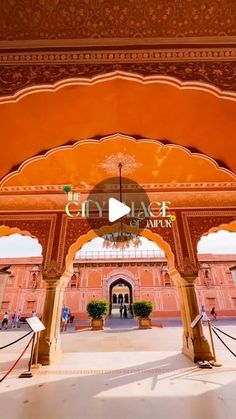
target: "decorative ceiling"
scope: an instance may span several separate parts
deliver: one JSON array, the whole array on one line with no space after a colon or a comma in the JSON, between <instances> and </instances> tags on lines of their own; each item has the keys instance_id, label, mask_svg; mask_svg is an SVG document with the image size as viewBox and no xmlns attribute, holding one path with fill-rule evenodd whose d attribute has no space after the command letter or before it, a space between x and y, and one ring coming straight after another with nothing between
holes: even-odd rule
<instances>
[{"instance_id":1,"label":"decorative ceiling","mask_svg":"<svg viewBox=\"0 0 236 419\"><path fill-rule=\"evenodd\" d=\"M1 0L0 15L0 40L62 39L111 38L165 38L196 37L236 35L236 3L231 0L177 0L84 0Z\"/></svg>"},{"instance_id":2,"label":"decorative ceiling","mask_svg":"<svg viewBox=\"0 0 236 419\"><path fill-rule=\"evenodd\" d=\"M235 143L236 45L236 2L232 0L33 0L0 0L0 127L1 155L0 178L31 157L47 150L85 138L96 138L118 132L137 137L150 138L171 142L201 152L218 161L222 165L236 172L236 165L234 155ZM143 82L149 77L159 82L154 85ZM77 81L72 85L62 85L67 79ZM26 88L31 93L28 97L21 97ZM108 74L115 74L116 79L110 80ZM18 103L11 103L18 97ZM48 91L39 92L47 87Z\"/></svg>"},{"instance_id":3,"label":"decorative ceiling","mask_svg":"<svg viewBox=\"0 0 236 419\"><path fill-rule=\"evenodd\" d=\"M54 84L60 80L72 77L90 77L116 71L122 71L144 75L163 75L183 81L199 81L212 84L223 90L236 91L236 2L231 0L158 0L0 0L0 87L1 95L11 95L24 88L35 85Z\"/></svg>"},{"instance_id":4,"label":"decorative ceiling","mask_svg":"<svg viewBox=\"0 0 236 419\"><path fill-rule=\"evenodd\" d=\"M96 138L118 132L137 137L157 139L161 141L181 145L207 155L232 171L236 172L235 149L235 139L236 125L235 112L236 106L234 97L222 96L211 90L197 88L193 85L179 86L167 79L163 80L156 78L146 80L134 75L120 74L114 74L91 80L80 79L62 84L54 89L47 88L43 91L29 92L23 97L3 102L0 106L1 146L1 161L0 172L1 178L29 158L40 153L65 144L74 143L79 139Z\"/></svg>"}]
</instances>

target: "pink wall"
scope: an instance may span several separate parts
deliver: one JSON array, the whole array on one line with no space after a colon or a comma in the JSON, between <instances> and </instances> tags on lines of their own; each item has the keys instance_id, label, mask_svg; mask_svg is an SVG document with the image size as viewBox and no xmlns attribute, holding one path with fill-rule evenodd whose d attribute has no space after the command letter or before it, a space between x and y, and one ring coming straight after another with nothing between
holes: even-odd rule
<instances>
[{"instance_id":1,"label":"pink wall","mask_svg":"<svg viewBox=\"0 0 236 419\"><path fill-rule=\"evenodd\" d=\"M140 299L147 299L152 301L154 306L154 315L169 317L175 317L180 316L180 309L177 289L169 277L166 263L150 263L137 261L133 262L126 261L124 266L118 266L118 263L110 263L105 259L98 263L80 262L75 263L75 274L72 278L65 292L64 302L70 306L73 314L77 317L82 318L86 317L86 305L92 299L109 299L109 285L119 278L125 279L132 285L133 295L133 301ZM204 304L209 313L212 306L216 307L217 315L226 316L236 316L236 288L229 268L235 264L235 255L201 255L199 258L201 262L201 267L196 284L197 296L199 301L199 305ZM0 259L0 266L11 264L11 273L4 295L2 306L0 310L1 316L6 309L12 312L20 309L23 315L30 315L34 309L38 315L42 314L45 295L45 285L40 271L41 259L33 257L25 259Z\"/></svg>"}]
</instances>

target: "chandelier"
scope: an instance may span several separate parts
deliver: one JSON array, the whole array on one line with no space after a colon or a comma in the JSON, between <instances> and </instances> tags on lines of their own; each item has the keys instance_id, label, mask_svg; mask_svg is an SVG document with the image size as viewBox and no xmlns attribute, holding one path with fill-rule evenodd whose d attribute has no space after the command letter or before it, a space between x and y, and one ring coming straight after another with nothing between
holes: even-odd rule
<instances>
[{"instance_id":1,"label":"chandelier","mask_svg":"<svg viewBox=\"0 0 236 419\"><path fill-rule=\"evenodd\" d=\"M121 224L120 231L112 233L106 234L106 235L102 237L104 238L103 247L109 249L120 250L124 250L130 248L131 246L137 248L142 245L142 243L140 237L135 233L129 233L124 231L122 222L121 220L120 226ZM118 163L119 177L119 199L121 203L122 201L122 163Z\"/></svg>"}]
</instances>

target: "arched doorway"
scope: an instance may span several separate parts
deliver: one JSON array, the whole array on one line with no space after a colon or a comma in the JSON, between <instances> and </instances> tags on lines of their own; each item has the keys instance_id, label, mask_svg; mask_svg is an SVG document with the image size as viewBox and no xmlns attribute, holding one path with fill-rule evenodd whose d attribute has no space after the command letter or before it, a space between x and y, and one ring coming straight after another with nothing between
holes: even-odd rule
<instances>
[{"instance_id":1,"label":"arched doorway","mask_svg":"<svg viewBox=\"0 0 236 419\"><path fill-rule=\"evenodd\" d=\"M205 359L212 359L208 342L202 334L202 327L200 323L197 329L191 329L191 320L196 317L199 313L196 297L195 289L192 285L195 280L195 273L190 272L186 279L176 268L175 261L175 257L169 244L157 233L146 228L139 235L145 237L154 242L162 249L165 254L168 261L169 271L171 278L178 286L179 295L181 302L181 312L184 329L183 338L183 347L182 351L193 360L198 360L203 352ZM120 227L120 222L110 226L104 226L96 230L91 230L85 234L81 235L69 248L66 258L65 270L58 281L56 282L52 292L48 292L45 304L44 314L47 315L47 310L51 309L50 317L48 320L50 323L42 335L39 346L39 361L45 365L56 361L61 352L59 334L60 319L64 290L70 279L73 274L73 261L76 253L83 245L97 236L104 236L112 232L117 231ZM137 228L127 226L127 232L137 232ZM53 345L48 346L48 336L53 337ZM197 340L195 339L196 333L199 333L200 338ZM199 341L204 347L200 350Z\"/></svg>"},{"instance_id":2,"label":"arched doorway","mask_svg":"<svg viewBox=\"0 0 236 419\"><path fill-rule=\"evenodd\" d=\"M114 316L118 312L120 304L125 304L129 305L133 303L133 291L132 286L128 281L121 277L112 282L109 287L109 314Z\"/></svg>"}]
</instances>

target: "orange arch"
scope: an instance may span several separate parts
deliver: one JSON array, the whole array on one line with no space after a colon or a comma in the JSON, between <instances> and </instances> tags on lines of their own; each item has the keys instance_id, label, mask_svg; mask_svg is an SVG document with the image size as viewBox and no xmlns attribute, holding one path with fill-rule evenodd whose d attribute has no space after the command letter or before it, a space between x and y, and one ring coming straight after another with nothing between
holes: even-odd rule
<instances>
[{"instance_id":1,"label":"orange arch","mask_svg":"<svg viewBox=\"0 0 236 419\"><path fill-rule=\"evenodd\" d=\"M73 261L75 257L76 252L81 249L82 246L93 239L99 236L101 237L107 234L111 233L115 231L119 231L120 227L120 223L116 223L115 225L109 226L104 226L96 230L91 230L87 233L79 237L70 247L68 253L66 257L66 269L65 273L67 272L73 273ZM175 267L175 256L169 244L157 233L152 232L148 228L141 231L134 227L128 225L124 227L126 232L131 232L139 233L139 235L148 239L152 241L158 245L162 249L165 254L168 261L169 269L172 277L178 276L178 272Z\"/></svg>"},{"instance_id":2,"label":"orange arch","mask_svg":"<svg viewBox=\"0 0 236 419\"><path fill-rule=\"evenodd\" d=\"M42 245L36 236L32 235L29 231L25 230L21 230L17 227L10 227L6 225L1 225L0 228L0 237L8 236L11 235L15 234L19 234L23 236L27 236L33 238L33 239L37 239L42 248L44 247Z\"/></svg>"},{"instance_id":3,"label":"orange arch","mask_svg":"<svg viewBox=\"0 0 236 419\"><path fill-rule=\"evenodd\" d=\"M51 184L62 185L66 182L70 184L78 184L87 182L89 184L97 183L103 180L107 173L102 166L96 175L96 180L94 177L94 172L88 169L87 163L88 155L92 159L95 165L99 166L103 165L108 155L113 155L124 152L137 160L138 164L133 174L134 180L140 183L157 183L186 182L235 181L236 175L232 172L219 166L216 161L205 155L198 153L193 153L183 146L172 144L164 144L159 141L145 138L139 139L130 136L117 133L97 139L91 139L81 140L71 145L57 147L50 150L43 155L38 155L23 162L16 171L11 172L0 181L0 187L16 186L51 185ZM175 168L176 161L180 162ZM148 172L145 167L149 167ZM170 172L169 167L173 168ZM79 167L77 166L80 160Z\"/></svg>"},{"instance_id":4,"label":"orange arch","mask_svg":"<svg viewBox=\"0 0 236 419\"><path fill-rule=\"evenodd\" d=\"M220 224L219 226L210 228L208 231L209 232L204 233L201 237L209 235L211 233L215 233L221 230L225 230L231 232L236 232L236 220L226 224Z\"/></svg>"},{"instance_id":5,"label":"orange arch","mask_svg":"<svg viewBox=\"0 0 236 419\"><path fill-rule=\"evenodd\" d=\"M0 108L2 147L3 158L0 170L0 177L4 176L23 161L45 150L60 146L76 139L91 138L117 132L131 134L135 133L144 138L151 138L168 139L176 144L197 149L214 159L223 161L231 170L236 171L234 152L234 135L236 127L235 112L235 98L222 95L205 86L190 84L186 87L183 83L176 84L172 79L153 77L148 79L135 75L117 74L110 75L106 74L98 80L82 79L75 81L70 84L61 84L58 88L38 91L35 86L35 91L23 97L17 102L2 102ZM24 143L24 147L17 146Z\"/></svg>"}]
</instances>

